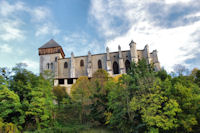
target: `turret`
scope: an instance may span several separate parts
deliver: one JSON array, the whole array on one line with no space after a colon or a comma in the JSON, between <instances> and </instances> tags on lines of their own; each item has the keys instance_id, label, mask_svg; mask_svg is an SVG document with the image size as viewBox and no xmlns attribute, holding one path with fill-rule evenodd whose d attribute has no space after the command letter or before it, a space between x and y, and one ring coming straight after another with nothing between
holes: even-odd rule
<instances>
[{"instance_id":1,"label":"turret","mask_svg":"<svg viewBox=\"0 0 200 133\"><path fill-rule=\"evenodd\" d=\"M132 40L129 45L130 46L131 60L132 62L133 60L136 64L138 61L138 55L137 54L136 43Z\"/></svg>"},{"instance_id":2,"label":"turret","mask_svg":"<svg viewBox=\"0 0 200 133\"><path fill-rule=\"evenodd\" d=\"M91 58L91 53L92 52L88 51L88 56L87 69L87 73L88 77L92 77L92 58L91 60L92 56Z\"/></svg>"},{"instance_id":3,"label":"turret","mask_svg":"<svg viewBox=\"0 0 200 133\"><path fill-rule=\"evenodd\" d=\"M152 58L154 66L155 71L159 71L161 68L160 67L160 63L158 59L157 50L153 50L152 54Z\"/></svg>"},{"instance_id":4,"label":"turret","mask_svg":"<svg viewBox=\"0 0 200 133\"><path fill-rule=\"evenodd\" d=\"M120 74L126 73L125 72L124 62L122 57L121 46L119 44L118 48L119 56L119 64Z\"/></svg>"},{"instance_id":5,"label":"turret","mask_svg":"<svg viewBox=\"0 0 200 133\"><path fill-rule=\"evenodd\" d=\"M106 67L108 73L111 75L112 75L112 67L110 57L109 48L107 46L106 51L106 65L107 69Z\"/></svg>"},{"instance_id":6,"label":"turret","mask_svg":"<svg viewBox=\"0 0 200 133\"><path fill-rule=\"evenodd\" d=\"M73 52L71 52L70 65L70 78L74 78L75 76L75 63L74 56Z\"/></svg>"},{"instance_id":7,"label":"turret","mask_svg":"<svg viewBox=\"0 0 200 133\"><path fill-rule=\"evenodd\" d=\"M146 46L145 44L144 52L144 56L147 61L148 64L152 63L151 62L149 50L149 48L148 43Z\"/></svg>"}]
</instances>

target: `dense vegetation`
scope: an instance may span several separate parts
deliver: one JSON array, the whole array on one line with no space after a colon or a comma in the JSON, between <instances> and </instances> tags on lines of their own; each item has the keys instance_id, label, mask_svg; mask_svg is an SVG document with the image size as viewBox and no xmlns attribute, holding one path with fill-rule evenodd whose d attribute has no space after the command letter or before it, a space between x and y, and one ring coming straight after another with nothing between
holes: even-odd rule
<instances>
[{"instance_id":1,"label":"dense vegetation","mask_svg":"<svg viewBox=\"0 0 200 133\"><path fill-rule=\"evenodd\" d=\"M38 76L27 70L25 68L23 64L19 64L10 71L5 68L1 68L0 79L0 132L57 132L55 133L64 132L89 132L89 128L107 128L109 133L110 131L117 132L130 133L134 132L171 133L189 132L196 133L200 132L200 70L194 68L191 74L184 74L184 68L176 67L177 70L172 74L168 74L164 69L156 73L151 66L146 64L146 60L141 60L137 65L133 63L130 68L128 74L121 75L111 78L105 70L99 70L93 74L93 78L89 79L86 77L80 77L72 87L70 95L67 94L64 87L59 86L53 87L52 76L50 72L46 72L45 74ZM90 132L97 132L93 130Z\"/></svg>"}]
</instances>

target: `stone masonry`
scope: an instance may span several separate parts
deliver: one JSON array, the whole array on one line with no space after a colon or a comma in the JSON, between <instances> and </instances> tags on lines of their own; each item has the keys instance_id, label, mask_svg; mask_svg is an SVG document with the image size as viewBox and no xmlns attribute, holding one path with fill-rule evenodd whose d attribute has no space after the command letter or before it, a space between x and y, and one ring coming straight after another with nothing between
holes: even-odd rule
<instances>
[{"instance_id":1,"label":"stone masonry","mask_svg":"<svg viewBox=\"0 0 200 133\"><path fill-rule=\"evenodd\" d=\"M71 57L65 58L65 55L63 50L61 46L56 42L52 39L51 40L39 48L40 64L40 73L42 73L46 70L51 70L54 74L54 85L57 86L57 85L64 86L68 89L67 90L68 94L70 91L71 85L76 82L76 78L77 79L81 76L87 76L91 78L93 73L99 69L103 69L107 71L111 76L114 76L119 74L123 74L127 72L130 66L130 63L133 62L137 63L141 59L145 58L149 64L153 64L154 66L155 71L159 71L160 69L160 64L158 60L157 51L158 50L153 50L153 52L149 53L149 47L147 44L143 50L137 50L136 47L136 43L132 41L130 43L130 50L122 51L120 46L118 46L118 51L116 52L109 52L109 48L107 46L106 51L106 53L96 54L92 55L90 51L89 51L87 55L83 56L74 56L73 52L71 53Z\"/></svg>"}]
</instances>

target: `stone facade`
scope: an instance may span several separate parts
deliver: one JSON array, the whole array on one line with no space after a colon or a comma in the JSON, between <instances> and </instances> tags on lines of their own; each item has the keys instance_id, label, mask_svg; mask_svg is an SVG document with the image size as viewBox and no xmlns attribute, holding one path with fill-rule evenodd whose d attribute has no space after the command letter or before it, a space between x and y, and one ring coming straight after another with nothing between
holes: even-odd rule
<instances>
[{"instance_id":1,"label":"stone facade","mask_svg":"<svg viewBox=\"0 0 200 133\"><path fill-rule=\"evenodd\" d=\"M130 46L130 50L122 51L120 46L118 46L118 51L116 52L109 52L109 48L106 48L106 53L98 54L94 54L92 55L90 51L89 51L87 55L83 56L74 56L73 52L71 53L71 57L66 58L61 46L51 39L51 40L39 48L40 62L40 73L42 73L46 70L51 70L54 74L55 75L54 84L55 86L59 85L64 86L66 87L68 92L70 92L70 88L73 83L75 83L76 79L80 77L81 76L87 76L91 78L93 73L97 71L99 69L104 69L112 76L114 76L118 74L125 74L130 66L130 63L134 61L137 63L139 59L140 60L144 58L146 59L148 63L150 63L154 64L155 70L156 71L160 70L160 64L158 60L157 51L153 49L153 52L149 53L149 47L147 44L143 50L137 50L136 47L136 43L132 41L131 40Z\"/></svg>"}]
</instances>

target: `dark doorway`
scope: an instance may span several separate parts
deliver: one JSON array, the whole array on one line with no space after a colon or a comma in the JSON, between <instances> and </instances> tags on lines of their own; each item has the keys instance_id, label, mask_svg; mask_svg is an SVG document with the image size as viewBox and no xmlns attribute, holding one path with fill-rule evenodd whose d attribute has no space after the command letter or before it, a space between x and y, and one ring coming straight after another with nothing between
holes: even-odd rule
<instances>
[{"instance_id":1,"label":"dark doorway","mask_svg":"<svg viewBox=\"0 0 200 133\"><path fill-rule=\"evenodd\" d=\"M98 69L102 69L102 64L101 60L98 60Z\"/></svg>"},{"instance_id":2,"label":"dark doorway","mask_svg":"<svg viewBox=\"0 0 200 133\"><path fill-rule=\"evenodd\" d=\"M73 79L68 79L67 82L67 84L73 84Z\"/></svg>"},{"instance_id":3,"label":"dark doorway","mask_svg":"<svg viewBox=\"0 0 200 133\"><path fill-rule=\"evenodd\" d=\"M119 67L117 62L115 61L113 64L113 74L119 74Z\"/></svg>"},{"instance_id":4,"label":"dark doorway","mask_svg":"<svg viewBox=\"0 0 200 133\"><path fill-rule=\"evenodd\" d=\"M125 62L126 73L129 71L130 67L130 62L131 61L127 60Z\"/></svg>"},{"instance_id":5,"label":"dark doorway","mask_svg":"<svg viewBox=\"0 0 200 133\"><path fill-rule=\"evenodd\" d=\"M64 83L64 79L59 79L59 85L63 85Z\"/></svg>"}]
</instances>

